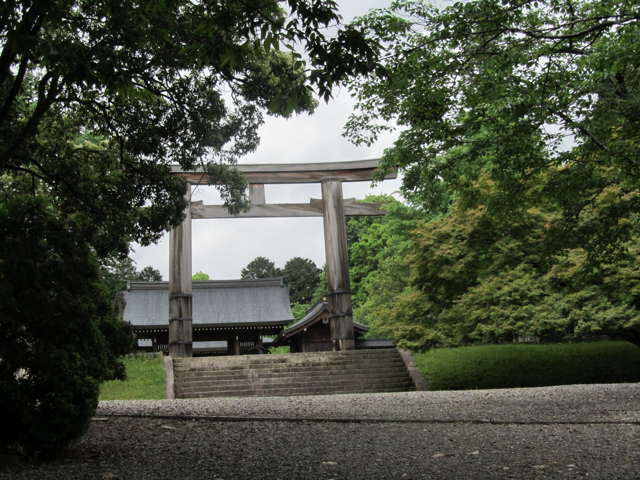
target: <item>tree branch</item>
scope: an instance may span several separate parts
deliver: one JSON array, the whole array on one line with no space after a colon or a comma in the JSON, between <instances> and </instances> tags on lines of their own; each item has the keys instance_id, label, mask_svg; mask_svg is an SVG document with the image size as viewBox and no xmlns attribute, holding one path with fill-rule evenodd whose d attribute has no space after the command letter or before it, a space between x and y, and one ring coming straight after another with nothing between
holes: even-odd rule
<instances>
[{"instance_id":1,"label":"tree branch","mask_svg":"<svg viewBox=\"0 0 640 480\"><path fill-rule=\"evenodd\" d=\"M9 159L13 153L17 151L28 136L34 134L42 118L46 113L54 102L57 96L60 92L63 84L59 83L61 78L48 71L41 79L38 85L38 101L33 113L14 141L2 154L0 167L3 167L9 163Z\"/></svg>"},{"instance_id":2,"label":"tree branch","mask_svg":"<svg viewBox=\"0 0 640 480\"><path fill-rule=\"evenodd\" d=\"M34 6L24 14L22 21L15 30L11 32L7 32L5 44L0 55L0 85L4 83L5 79L11 74L10 70L16 59L19 53L20 44L15 40L15 36L19 33L34 36L38 33L43 23L45 15ZM37 2L36 5L46 4L49 2ZM24 52L26 56L29 52Z\"/></svg>"},{"instance_id":3,"label":"tree branch","mask_svg":"<svg viewBox=\"0 0 640 480\"><path fill-rule=\"evenodd\" d=\"M48 179L44 176L32 170L22 166L8 165L5 168L9 170L26 173L32 176L41 180L46 183L49 183Z\"/></svg>"},{"instance_id":4,"label":"tree branch","mask_svg":"<svg viewBox=\"0 0 640 480\"><path fill-rule=\"evenodd\" d=\"M21 88L27 68L29 60L29 56L25 53L22 58L20 63L18 72L14 80L10 90L0 111L0 125L4 122L7 115Z\"/></svg>"},{"instance_id":5,"label":"tree branch","mask_svg":"<svg viewBox=\"0 0 640 480\"><path fill-rule=\"evenodd\" d=\"M601 149L606 152L610 152L610 149L594 135L585 127L579 124L572 119L565 113L560 111L552 112L552 113L557 115L573 128L578 130L588 137Z\"/></svg>"}]
</instances>

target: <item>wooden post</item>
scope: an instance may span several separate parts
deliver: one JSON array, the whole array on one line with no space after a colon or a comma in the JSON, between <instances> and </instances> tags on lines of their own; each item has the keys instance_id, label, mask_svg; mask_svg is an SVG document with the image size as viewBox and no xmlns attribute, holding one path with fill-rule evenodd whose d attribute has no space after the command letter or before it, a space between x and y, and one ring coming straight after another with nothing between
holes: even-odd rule
<instances>
[{"instance_id":1,"label":"wooden post","mask_svg":"<svg viewBox=\"0 0 640 480\"><path fill-rule=\"evenodd\" d=\"M227 336L227 354L232 355L240 355L240 343L238 335L234 334L230 334L232 335Z\"/></svg>"},{"instance_id":2,"label":"wooden post","mask_svg":"<svg viewBox=\"0 0 640 480\"><path fill-rule=\"evenodd\" d=\"M266 202L265 197L265 191L264 184L249 184L249 191L250 201L251 205L265 205Z\"/></svg>"},{"instance_id":3,"label":"wooden post","mask_svg":"<svg viewBox=\"0 0 640 480\"><path fill-rule=\"evenodd\" d=\"M352 312L352 303L349 279L349 266L346 229L343 201L342 182L336 179L327 178L322 180L323 217L327 274L327 280L329 292L328 304L331 311L330 322L332 342L335 350L349 350L355 348Z\"/></svg>"},{"instance_id":4,"label":"wooden post","mask_svg":"<svg viewBox=\"0 0 640 480\"><path fill-rule=\"evenodd\" d=\"M191 194L191 185L187 184L185 196L187 202L184 221L170 231L169 288L169 354L174 357L192 357L192 257L191 214L190 206Z\"/></svg>"}]
</instances>

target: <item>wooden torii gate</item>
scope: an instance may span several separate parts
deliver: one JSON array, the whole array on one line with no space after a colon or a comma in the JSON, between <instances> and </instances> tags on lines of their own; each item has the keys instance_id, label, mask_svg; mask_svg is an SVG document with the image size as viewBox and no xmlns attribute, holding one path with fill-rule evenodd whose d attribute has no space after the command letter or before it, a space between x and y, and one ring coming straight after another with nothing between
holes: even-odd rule
<instances>
[{"instance_id":1,"label":"wooden torii gate","mask_svg":"<svg viewBox=\"0 0 640 480\"><path fill-rule=\"evenodd\" d=\"M183 222L170 231L169 286L169 355L177 357L192 357L192 270L191 219L282 217L323 217L329 306L333 313L330 322L332 340L335 350L347 350L355 348L354 338L345 216L384 215L378 204L357 203L354 199L343 199L342 182L371 180L379 160L373 160L325 163L237 165L250 185L251 208L246 212L231 216L223 205L204 205L200 202L191 202L191 184L208 185L212 183L210 178L201 171L186 171L174 166L173 173L187 179L188 187L185 194L188 204ZM307 204L266 204L264 184L289 184L293 183L321 183L323 199L313 199ZM395 173L390 173L384 178L396 178Z\"/></svg>"}]
</instances>

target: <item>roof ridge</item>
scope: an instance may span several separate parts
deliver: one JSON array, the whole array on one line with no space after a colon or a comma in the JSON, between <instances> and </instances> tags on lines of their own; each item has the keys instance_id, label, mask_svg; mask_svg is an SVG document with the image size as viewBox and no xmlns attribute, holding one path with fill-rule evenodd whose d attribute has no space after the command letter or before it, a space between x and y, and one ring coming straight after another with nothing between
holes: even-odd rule
<instances>
[{"instance_id":1,"label":"roof ridge","mask_svg":"<svg viewBox=\"0 0 640 480\"><path fill-rule=\"evenodd\" d=\"M258 287L279 286L284 287L286 283L283 277L268 277L270 278L252 279L241 279L192 281L192 288L196 288L200 289L209 287L226 288L245 288ZM134 281L132 280L127 282L127 290L164 290L168 289L169 281Z\"/></svg>"}]
</instances>

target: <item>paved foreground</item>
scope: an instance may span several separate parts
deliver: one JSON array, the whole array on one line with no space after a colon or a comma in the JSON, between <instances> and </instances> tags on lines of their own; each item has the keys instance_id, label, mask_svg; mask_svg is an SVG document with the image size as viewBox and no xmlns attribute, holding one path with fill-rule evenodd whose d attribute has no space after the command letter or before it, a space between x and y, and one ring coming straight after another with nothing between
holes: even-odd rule
<instances>
[{"instance_id":1,"label":"paved foreground","mask_svg":"<svg viewBox=\"0 0 640 480\"><path fill-rule=\"evenodd\" d=\"M577 478L640 479L640 384L620 384L461 392L410 392L406 393L302 397L236 398L166 401L102 402L87 435L62 460L42 465L14 465L0 469L0 478L56 479L60 478L113 479L136 478L169 479L370 479L471 478Z\"/></svg>"}]
</instances>

